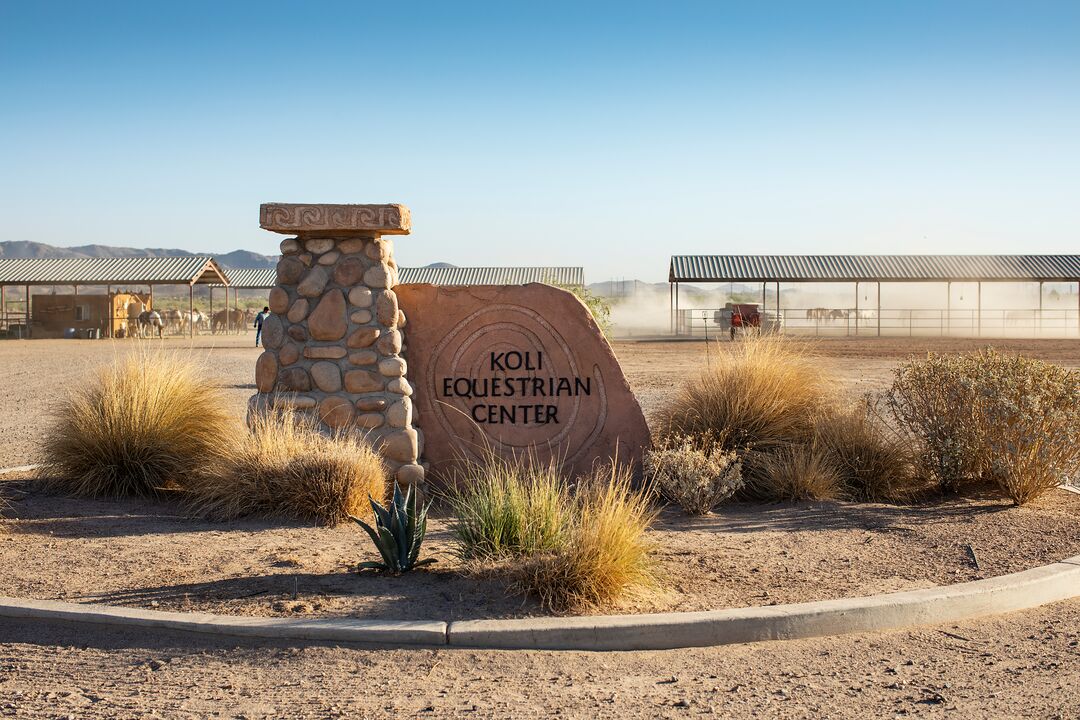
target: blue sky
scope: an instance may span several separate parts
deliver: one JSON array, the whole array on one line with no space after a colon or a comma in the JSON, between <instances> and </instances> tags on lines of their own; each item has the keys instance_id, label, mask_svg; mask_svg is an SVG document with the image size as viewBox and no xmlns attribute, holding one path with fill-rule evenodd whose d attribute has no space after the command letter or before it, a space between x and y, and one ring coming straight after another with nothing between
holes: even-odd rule
<instances>
[{"instance_id":1,"label":"blue sky","mask_svg":"<svg viewBox=\"0 0 1080 720\"><path fill-rule=\"evenodd\" d=\"M618 277L663 280L672 253L1077 252L1080 236L1080 2L438 3L0 2L0 240L274 252L280 238L257 228L260 202L402 202L412 207L415 233L396 242L400 264L581 264L591 282Z\"/></svg>"}]
</instances>

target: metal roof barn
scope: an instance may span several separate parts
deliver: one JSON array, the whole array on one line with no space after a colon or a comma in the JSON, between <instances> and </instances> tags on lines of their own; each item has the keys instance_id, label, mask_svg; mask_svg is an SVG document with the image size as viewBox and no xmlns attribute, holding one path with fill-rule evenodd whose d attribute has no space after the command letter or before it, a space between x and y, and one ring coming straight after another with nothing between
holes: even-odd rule
<instances>
[{"instance_id":1,"label":"metal roof barn","mask_svg":"<svg viewBox=\"0 0 1080 720\"><path fill-rule=\"evenodd\" d=\"M1080 255L782 255L760 256L723 255L699 256L672 256L669 271L669 282L828 282L925 281L1020 281L1073 282L1080 278Z\"/></svg>"},{"instance_id":2,"label":"metal roof barn","mask_svg":"<svg viewBox=\"0 0 1080 720\"><path fill-rule=\"evenodd\" d=\"M0 322L10 331L15 319L24 322L18 330L19 336L32 337L31 318L32 299L30 291L31 286L71 285L77 296L79 286L106 286L111 294L112 286L145 285L149 287L150 307L153 307L153 289L155 285L187 285L189 289L189 314L194 314L194 286L209 285L212 293L214 286L229 288L229 276L211 256L184 256L177 257L73 258L0 258ZM26 297L24 311L13 316L9 313L5 289L10 285L25 287ZM189 335L194 336L194 323L189 323Z\"/></svg>"},{"instance_id":3,"label":"metal roof barn","mask_svg":"<svg viewBox=\"0 0 1080 720\"><path fill-rule=\"evenodd\" d=\"M161 284L187 285L202 284L229 284L228 275L211 256L186 256L182 257L77 258L0 258L0 285L90 285L129 284L138 285Z\"/></svg>"},{"instance_id":4,"label":"metal roof barn","mask_svg":"<svg viewBox=\"0 0 1080 720\"><path fill-rule=\"evenodd\" d=\"M400 283L426 283L451 286L464 285L507 285L537 283L572 286L584 286L583 267L425 267L400 269Z\"/></svg>"},{"instance_id":5,"label":"metal roof barn","mask_svg":"<svg viewBox=\"0 0 1080 720\"><path fill-rule=\"evenodd\" d=\"M423 267L419 268L401 267L399 271L399 280L401 284L426 283L445 286L523 284L536 282L569 286L584 286L583 268L579 267ZM230 286L236 289L270 289L276 285L276 270L272 268L237 268L228 270Z\"/></svg>"},{"instance_id":6,"label":"metal roof barn","mask_svg":"<svg viewBox=\"0 0 1080 720\"><path fill-rule=\"evenodd\" d=\"M982 336L985 326L1011 332L1023 323L1038 335L1049 328L1080 335L1080 255L672 255L669 266L671 293L672 333L682 334L699 320L680 307L680 283L761 283L761 310L774 313L778 326L797 326L803 319L812 324L814 332L837 329L841 320L843 333L859 335L861 327L881 335L883 314L906 313L906 317L885 318L912 335L915 329L934 330L943 335L960 331ZM855 283L853 305L841 308L781 308L780 283ZM917 282L946 283L946 307L930 311L923 309L881 310L881 283L913 283ZM987 310L983 307L983 283L1038 283L1038 307L1029 309ZM1077 283L1077 309L1044 308L1044 283ZM975 283L976 308L953 308L952 283ZM775 285L776 306L766 309L767 285ZM860 291L860 283L877 284L872 301ZM703 313L700 323L707 334L707 320Z\"/></svg>"}]
</instances>

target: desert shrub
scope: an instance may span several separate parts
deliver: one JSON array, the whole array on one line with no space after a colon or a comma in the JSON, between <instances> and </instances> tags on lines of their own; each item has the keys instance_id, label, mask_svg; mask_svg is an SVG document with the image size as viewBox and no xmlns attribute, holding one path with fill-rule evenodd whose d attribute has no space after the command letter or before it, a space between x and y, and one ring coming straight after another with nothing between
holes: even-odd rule
<instances>
[{"instance_id":1,"label":"desert shrub","mask_svg":"<svg viewBox=\"0 0 1080 720\"><path fill-rule=\"evenodd\" d=\"M803 443L796 443L773 449L766 453L752 453L747 456L748 463L755 468L748 488L754 497L765 500L778 502L804 500L831 500L839 498L844 490L840 473L825 450L814 441Z\"/></svg>"},{"instance_id":2,"label":"desert shrub","mask_svg":"<svg viewBox=\"0 0 1080 720\"><path fill-rule=\"evenodd\" d=\"M229 519L254 514L294 518L332 526L348 520L350 516L371 516L369 496L377 500L385 498L387 485L386 472L379 454L368 444L350 435L327 436L320 433L313 420L290 413L270 412L253 416L250 436L245 432L223 462L221 472L202 475L187 484L186 500L196 514L215 519Z\"/></svg>"},{"instance_id":3,"label":"desert shrub","mask_svg":"<svg viewBox=\"0 0 1080 720\"><path fill-rule=\"evenodd\" d=\"M921 466L947 490L957 490L967 481L995 481L1017 505L1028 501L1076 473L1080 462L1080 373L1025 357L1004 355L989 348L971 355L955 356L930 355L924 360L908 362L897 370L885 404L899 425L919 444Z\"/></svg>"},{"instance_id":4,"label":"desert shrub","mask_svg":"<svg viewBox=\"0 0 1080 720\"><path fill-rule=\"evenodd\" d=\"M708 437L696 440L688 436L672 436L663 440L653 449L646 452L644 458L645 475L663 496L682 507L690 515L705 515L722 501L730 497L743 486L742 466L737 453L723 449L722 445Z\"/></svg>"},{"instance_id":5,"label":"desert shrub","mask_svg":"<svg viewBox=\"0 0 1080 720\"><path fill-rule=\"evenodd\" d=\"M451 527L462 557L470 559L484 559L523 555L554 549L563 545L567 532L570 498L556 461L541 463L533 456L505 459L488 449L479 460L465 463L447 496L454 516Z\"/></svg>"},{"instance_id":6,"label":"desert shrub","mask_svg":"<svg viewBox=\"0 0 1080 720\"><path fill-rule=\"evenodd\" d=\"M918 460L922 474L937 479L943 489L955 491L966 481L979 480L985 475L986 467L978 419L975 412L976 390L972 376L976 375L969 356L929 354L925 360L907 362L895 370L893 383L884 396L884 405L900 429L916 441L919 449Z\"/></svg>"},{"instance_id":7,"label":"desert shrub","mask_svg":"<svg viewBox=\"0 0 1080 720\"><path fill-rule=\"evenodd\" d=\"M612 311L611 304L607 298L594 293L585 286L553 283L558 287L575 295L589 310L594 320L604 336L610 340L612 327L611 315Z\"/></svg>"},{"instance_id":8,"label":"desert shrub","mask_svg":"<svg viewBox=\"0 0 1080 720\"><path fill-rule=\"evenodd\" d=\"M201 366L177 355L142 349L115 361L72 389L53 411L52 421L44 431L39 473L48 488L58 492L89 496L152 496L176 489L213 470L227 449L227 439L235 434L237 424L227 411L222 392Z\"/></svg>"},{"instance_id":9,"label":"desert shrub","mask_svg":"<svg viewBox=\"0 0 1080 720\"><path fill-rule=\"evenodd\" d=\"M649 495L634 491L629 469L612 462L580 482L574 501L572 522L565 543L551 551L535 554L521 561L517 567L515 588L538 598L543 606L556 610L580 611L608 606L629 594L654 584L656 578L646 533L655 516Z\"/></svg>"},{"instance_id":10,"label":"desert shrub","mask_svg":"<svg viewBox=\"0 0 1080 720\"><path fill-rule=\"evenodd\" d=\"M1080 468L1080 373L1030 358L1008 356L988 350L973 356L977 393L975 411L982 433L981 437L988 477L996 482L1015 504L1021 505L1075 476Z\"/></svg>"},{"instance_id":11,"label":"desert shrub","mask_svg":"<svg viewBox=\"0 0 1080 720\"><path fill-rule=\"evenodd\" d=\"M915 473L915 458L911 443L884 424L873 411L869 402L865 400L846 407L837 407L821 415L816 424L816 441L830 463L840 475L843 496L855 501L890 502L910 500L917 494L920 484Z\"/></svg>"},{"instance_id":12,"label":"desert shrub","mask_svg":"<svg viewBox=\"0 0 1080 720\"><path fill-rule=\"evenodd\" d=\"M656 414L655 421L661 438L675 435L696 437L711 436L722 439L725 449L740 451L751 448L758 452L768 452L812 437L815 419L829 402L831 394L819 363L800 346L784 339L762 337L715 345L717 353L707 367L683 383L673 398Z\"/></svg>"}]
</instances>

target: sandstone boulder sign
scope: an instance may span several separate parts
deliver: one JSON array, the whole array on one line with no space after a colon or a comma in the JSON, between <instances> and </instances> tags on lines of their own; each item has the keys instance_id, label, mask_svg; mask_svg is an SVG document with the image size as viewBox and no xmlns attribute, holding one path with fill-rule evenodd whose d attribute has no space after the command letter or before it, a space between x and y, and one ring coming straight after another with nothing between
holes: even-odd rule
<instances>
[{"instance_id":1,"label":"sandstone boulder sign","mask_svg":"<svg viewBox=\"0 0 1080 720\"><path fill-rule=\"evenodd\" d=\"M597 462L614 457L636 463L650 439L645 419L612 351L586 307L570 292L543 284L500 286L441 287L420 284L395 286L396 298L408 321L403 353L408 362L408 377L414 389L414 418L424 438L423 458L435 478L451 479L456 462L463 457L475 458L487 447L506 457L533 452L542 460L557 456L570 473L585 473Z\"/></svg>"}]
</instances>

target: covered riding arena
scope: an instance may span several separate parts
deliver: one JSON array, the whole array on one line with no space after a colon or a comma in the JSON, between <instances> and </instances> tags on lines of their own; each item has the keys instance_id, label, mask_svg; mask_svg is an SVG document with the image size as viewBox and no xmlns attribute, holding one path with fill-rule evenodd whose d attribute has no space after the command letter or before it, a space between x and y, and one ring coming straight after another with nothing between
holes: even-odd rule
<instances>
[{"instance_id":1,"label":"covered riding arena","mask_svg":"<svg viewBox=\"0 0 1080 720\"><path fill-rule=\"evenodd\" d=\"M669 271L671 333L681 336L710 336L727 332L717 321L717 312L726 302L761 303L766 313L779 319L783 332L829 336L1080 337L1080 255L779 255L757 256L737 255L671 256Z\"/></svg>"},{"instance_id":2,"label":"covered riding arena","mask_svg":"<svg viewBox=\"0 0 1080 720\"><path fill-rule=\"evenodd\" d=\"M85 337L114 337L130 334L140 312L154 310L154 288L164 286L188 286L188 316L194 313L194 289L196 285L229 287L229 279L222 267L210 256L186 256L179 257L81 258L16 258L0 259L0 334L14 338L63 337L66 331L73 330ZM71 295L57 294L56 289L71 287ZM194 323L188 323L188 335L194 335ZM33 294L33 288L50 291Z\"/></svg>"}]
</instances>

